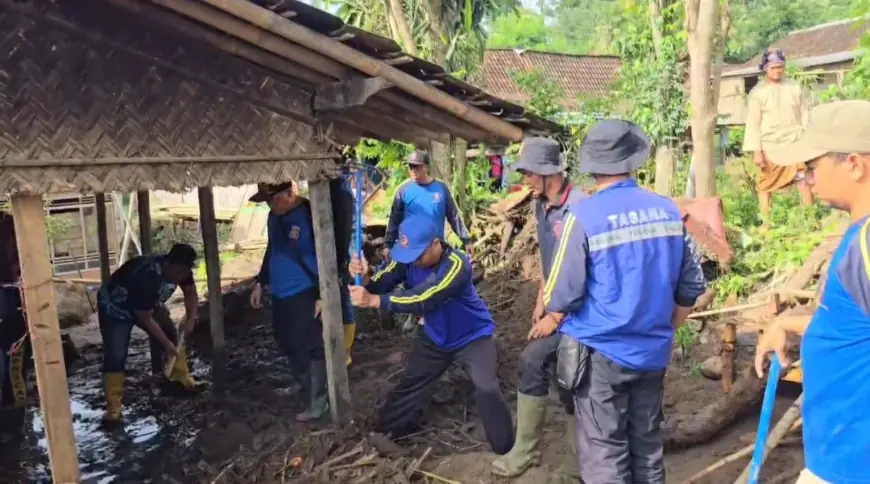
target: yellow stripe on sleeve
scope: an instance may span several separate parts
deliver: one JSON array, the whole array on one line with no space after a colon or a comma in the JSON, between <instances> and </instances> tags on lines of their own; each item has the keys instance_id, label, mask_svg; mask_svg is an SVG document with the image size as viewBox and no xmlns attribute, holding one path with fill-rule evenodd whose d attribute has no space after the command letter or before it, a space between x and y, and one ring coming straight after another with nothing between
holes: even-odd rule
<instances>
[{"instance_id":1,"label":"yellow stripe on sleeve","mask_svg":"<svg viewBox=\"0 0 870 484\"><path fill-rule=\"evenodd\" d=\"M544 288L543 301L545 305L549 304L550 300L558 278L567 248L570 242L570 235L573 230L573 226L576 222L576 218L571 212L566 216L564 226L557 250L552 265L550 273Z\"/></svg>"},{"instance_id":2,"label":"yellow stripe on sleeve","mask_svg":"<svg viewBox=\"0 0 870 484\"><path fill-rule=\"evenodd\" d=\"M378 272L373 276L372 275L371 281L374 282L378 281L384 275L391 272L395 267L397 263L395 261L391 261L384 269Z\"/></svg>"},{"instance_id":3,"label":"yellow stripe on sleeve","mask_svg":"<svg viewBox=\"0 0 870 484\"><path fill-rule=\"evenodd\" d=\"M870 249L868 249L868 231L870 231L870 219L869 217L863 226L859 235L860 239L860 247L863 259L865 271L869 280L870 278Z\"/></svg>"},{"instance_id":4,"label":"yellow stripe on sleeve","mask_svg":"<svg viewBox=\"0 0 870 484\"><path fill-rule=\"evenodd\" d=\"M410 304L422 302L429 298L433 295L449 286L454 281L461 270L463 265L462 259L456 254L452 253L449 257L452 264L445 277L437 284L429 288L421 294L417 295L403 297L395 296L389 298L390 302L401 304Z\"/></svg>"}]
</instances>

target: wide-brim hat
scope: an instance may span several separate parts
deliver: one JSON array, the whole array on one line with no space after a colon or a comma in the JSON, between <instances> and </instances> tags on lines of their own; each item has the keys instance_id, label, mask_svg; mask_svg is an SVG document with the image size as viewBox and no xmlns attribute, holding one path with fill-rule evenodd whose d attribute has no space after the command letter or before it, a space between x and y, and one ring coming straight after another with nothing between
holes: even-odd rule
<instances>
[{"instance_id":1,"label":"wide-brim hat","mask_svg":"<svg viewBox=\"0 0 870 484\"><path fill-rule=\"evenodd\" d=\"M650 140L640 127L628 121L612 119L607 119L598 122L590 128L578 152L579 169L581 173L604 175L616 175L634 172L648 161L650 149Z\"/></svg>"},{"instance_id":2,"label":"wide-brim hat","mask_svg":"<svg viewBox=\"0 0 870 484\"><path fill-rule=\"evenodd\" d=\"M553 139L541 137L535 137L524 140L521 146L518 159L512 166L515 171L522 172L526 172L542 176L554 175L565 171L565 167L561 155L561 147L557 141Z\"/></svg>"},{"instance_id":3,"label":"wide-brim hat","mask_svg":"<svg viewBox=\"0 0 870 484\"><path fill-rule=\"evenodd\" d=\"M250 202L259 203L269 202L273 196L288 189L292 188L293 184L291 181L278 184L268 184L262 183L258 184L258 191L248 199Z\"/></svg>"}]
</instances>

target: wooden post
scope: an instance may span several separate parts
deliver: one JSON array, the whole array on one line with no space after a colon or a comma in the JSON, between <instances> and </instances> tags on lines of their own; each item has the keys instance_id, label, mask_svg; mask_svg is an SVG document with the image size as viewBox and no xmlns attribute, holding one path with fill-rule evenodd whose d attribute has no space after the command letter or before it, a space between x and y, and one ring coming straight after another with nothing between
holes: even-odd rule
<instances>
[{"instance_id":1,"label":"wooden post","mask_svg":"<svg viewBox=\"0 0 870 484\"><path fill-rule=\"evenodd\" d=\"M97 193L95 197L96 214L97 220L98 242L100 262L101 279L104 283L108 281L111 276L111 268L109 258L108 231L107 224L106 202L104 193Z\"/></svg>"},{"instance_id":2,"label":"wooden post","mask_svg":"<svg viewBox=\"0 0 870 484\"><path fill-rule=\"evenodd\" d=\"M219 251L219 246L214 205L214 196L211 187L198 187L198 193L201 231L203 240L207 275L207 285L209 297L209 321L213 351L213 372L216 376L222 368L225 348L224 325L223 317Z\"/></svg>"},{"instance_id":3,"label":"wooden post","mask_svg":"<svg viewBox=\"0 0 870 484\"><path fill-rule=\"evenodd\" d=\"M150 192L146 190L137 192L137 208L139 220L139 235L142 254L148 254L152 252L151 226L150 205Z\"/></svg>"},{"instance_id":4,"label":"wooden post","mask_svg":"<svg viewBox=\"0 0 870 484\"><path fill-rule=\"evenodd\" d=\"M736 324L732 323L726 323L723 328L722 338L723 346L722 380L723 390L726 393L730 393L732 389L734 380L734 362L736 346Z\"/></svg>"},{"instance_id":5,"label":"wooden post","mask_svg":"<svg viewBox=\"0 0 870 484\"><path fill-rule=\"evenodd\" d=\"M79 468L73 428L68 386L54 291L53 276L47 239L44 203L41 196L25 195L13 195L11 202L20 262L25 308L32 345L41 410L48 446L53 482L59 484L79 483Z\"/></svg>"},{"instance_id":6,"label":"wooden post","mask_svg":"<svg viewBox=\"0 0 870 484\"><path fill-rule=\"evenodd\" d=\"M331 404L331 415L334 423L341 426L350 425L352 418L344 339L341 297L339 289L341 282L336 261L336 252L331 200L329 190L329 182L325 180L309 182L309 197L311 202L321 300L324 344L327 368L329 397Z\"/></svg>"}]
</instances>

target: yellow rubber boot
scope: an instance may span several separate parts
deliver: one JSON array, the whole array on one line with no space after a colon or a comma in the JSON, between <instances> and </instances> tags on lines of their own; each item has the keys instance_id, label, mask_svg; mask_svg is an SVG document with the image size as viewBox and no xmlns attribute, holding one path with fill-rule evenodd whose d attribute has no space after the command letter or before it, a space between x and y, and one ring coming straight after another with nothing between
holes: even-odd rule
<instances>
[{"instance_id":1,"label":"yellow rubber boot","mask_svg":"<svg viewBox=\"0 0 870 484\"><path fill-rule=\"evenodd\" d=\"M27 397L27 393L26 382L24 376L24 361L23 350L20 349L9 356L9 376L13 394L13 406L20 407L26 405Z\"/></svg>"},{"instance_id":2,"label":"yellow rubber boot","mask_svg":"<svg viewBox=\"0 0 870 484\"><path fill-rule=\"evenodd\" d=\"M178 354L171 372L169 378L170 381L176 382L186 389L192 390L197 388L197 383L191 376L189 369L185 351L183 347L179 347L178 350Z\"/></svg>"},{"instance_id":3,"label":"yellow rubber boot","mask_svg":"<svg viewBox=\"0 0 870 484\"><path fill-rule=\"evenodd\" d=\"M351 352L353 345L355 336L355 332L356 324L346 324L343 326L344 330L344 338L346 354L346 365L349 366L352 362Z\"/></svg>"},{"instance_id":4,"label":"yellow rubber boot","mask_svg":"<svg viewBox=\"0 0 870 484\"><path fill-rule=\"evenodd\" d=\"M104 393L106 401L106 411L104 416L104 420L111 423L117 423L121 421L122 415L122 405L125 377L124 373L104 373Z\"/></svg>"}]
</instances>

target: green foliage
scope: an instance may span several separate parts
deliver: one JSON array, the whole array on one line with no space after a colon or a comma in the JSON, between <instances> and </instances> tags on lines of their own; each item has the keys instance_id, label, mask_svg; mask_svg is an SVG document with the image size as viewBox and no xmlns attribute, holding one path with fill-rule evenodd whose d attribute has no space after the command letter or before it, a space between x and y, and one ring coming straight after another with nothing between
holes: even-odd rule
<instances>
[{"instance_id":1,"label":"green foliage","mask_svg":"<svg viewBox=\"0 0 870 484\"><path fill-rule=\"evenodd\" d=\"M841 86L832 86L821 95L823 101L850 99L866 100L870 99L870 56L866 53L870 52L870 29L861 36L860 47L864 51L856 60L853 68L847 72ZM866 18L870 13L870 0L854 0L854 16Z\"/></svg>"},{"instance_id":2,"label":"green foliage","mask_svg":"<svg viewBox=\"0 0 870 484\"><path fill-rule=\"evenodd\" d=\"M812 251L833 229L824 223L831 211L817 204L809 207L801 207L798 192L793 188L774 195L771 213L771 229L761 232L757 227L761 224L757 193L752 180L757 170L749 158L738 158L730 161L725 171L719 173L717 191L722 200L729 243L736 253L730 271L715 281L718 300L724 300L734 296L743 297L756 290L759 284L770 282L787 271L799 267Z\"/></svg>"},{"instance_id":3,"label":"green foliage","mask_svg":"<svg viewBox=\"0 0 870 484\"><path fill-rule=\"evenodd\" d=\"M67 218L48 215L45 218L47 238L50 243L61 239L73 228L73 222Z\"/></svg>"},{"instance_id":4,"label":"green foliage","mask_svg":"<svg viewBox=\"0 0 870 484\"><path fill-rule=\"evenodd\" d=\"M697 331L688 324L684 324L675 331L674 342L680 349L683 355L687 355L691 350L697 340L699 335Z\"/></svg>"},{"instance_id":5,"label":"green foliage","mask_svg":"<svg viewBox=\"0 0 870 484\"><path fill-rule=\"evenodd\" d=\"M560 86L553 80L545 76L537 69L526 71L514 71L509 73L513 81L528 98L525 104L526 109L533 113L545 118L554 119L562 110L558 102L564 97L564 92Z\"/></svg>"}]
</instances>

